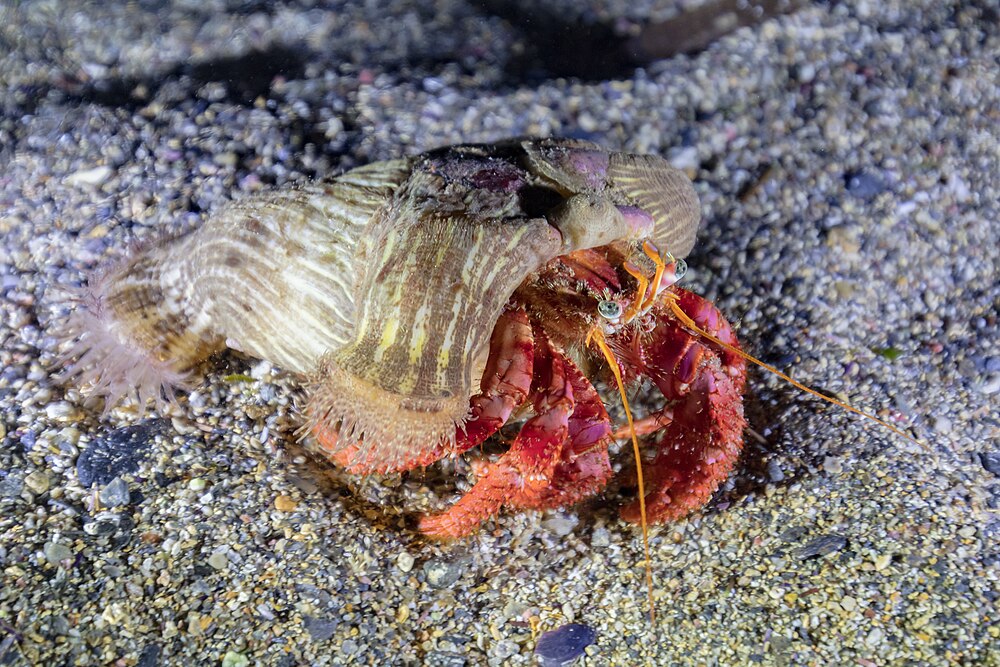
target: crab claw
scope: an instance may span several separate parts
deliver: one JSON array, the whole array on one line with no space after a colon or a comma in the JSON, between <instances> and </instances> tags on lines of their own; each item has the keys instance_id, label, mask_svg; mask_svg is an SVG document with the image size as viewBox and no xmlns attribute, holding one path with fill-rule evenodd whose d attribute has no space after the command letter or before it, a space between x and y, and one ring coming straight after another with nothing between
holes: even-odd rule
<instances>
[{"instance_id":1,"label":"crab claw","mask_svg":"<svg viewBox=\"0 0 1000 667\"><path fill-rule=\"evenodd\" d=\"M611 471L607 451L611 433L608 416L594 389L577 368L540 333L536 332L534 366L531 392L535 414L525 423L511 448L494 463L483 466L478 480L471 490L445 512L424 517L420 523L420 530L432 538L452 539L469 534L483 521L506 507L513 509L540 509L563 506L595 493L603 487Z\"/></svg>"},{"instance_id":2,"label":"crab claw","mask_svg":"<svg viewBox=\"0 0 1000 667\"><path fill-rule=\"evenodd\" d=\"M667 400L663 409L636 423L637 433L655 433L656 450L652 462L645 467L647 519L651 522L664 522L680 518L705 505L736 464L742 447L742 433L746 425L742 402L746 371L744 360L734 353L703 338L686 328L673 313L668 301L676 299L676 304L700 328L733 347L739 346L729 324L711 303L683 289L672 287L654 304L651 313L656 323L652 333L641 337L634 331L622 335L628 338L614 341L623 363L631 366L636 374L650 378ZM636 501L622 508L622 517L629 522L640 522L640 503Z\"/></svg>"}]
</instances>

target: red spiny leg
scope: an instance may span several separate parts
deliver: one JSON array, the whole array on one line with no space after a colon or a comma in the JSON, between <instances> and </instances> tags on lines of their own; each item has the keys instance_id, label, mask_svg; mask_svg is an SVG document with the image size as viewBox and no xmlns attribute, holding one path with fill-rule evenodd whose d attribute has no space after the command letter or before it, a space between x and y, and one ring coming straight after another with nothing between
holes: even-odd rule
<instances>
[{"instance_id":1,"label":"red spiny leg","mask_svg":"<svg viewBox=\"0 0 1000 667\"><path fill-rule=\"evenodd\" d=\"M742 395L745 382L745 363L742 358L684 329L661 300L653 308L656 325L649 340L645 342L639 374L651 377L668 402L659 421L666 424L659 435L654 460L644 470L647 481L647 519L657 522L675 520L703 506L731 472L740 454L746 422L743 414ZM672 288L666 298L676 297L681 308L700 327L730 345L739 346L729 324L711 303L685 290ZM637 500L622 509L623 519L639 522L639 504Z\"/></svg>"},{"instance_id":2,"label":"red spiny leg","mask_svg":"<svg viewBox=\"0 0 1000 667\"><path fill-rule=\"evenodd\" d=\"M610 419L599 396L591 383L572 362L564 358L566 373L573 390L575 408L568 420L568 438L554 471L550 486L538 497L529 499L530 503L522 503L520 507L526 509L547 509L567 506L600 492L605 486L612 473L607 447L612 440ZM552 351L561 357L562 352Z\"/></svg>"},{"instance_id":3,"label":"red spiny leg","mask_svg":"<svg viewBox=\"0 0 1000 667\"><path fill-rule=\"evenodd\" d=\"M454 453L460 453L482 443L505 423L514 409L525 401L532 381L533 341L530 325L523 309L507 310L499 317L491 337L490 352L480 385L480 393L470 398L470 416L465 425L457 429ZM453 452L443 445L428 452L423 456L408 460L396 469L387 469L377 461L358 461L359 446L355 444L342 445L338 443L338 431L327 427L321 421L314 429L314 435L321 450L332 462L354 474L385 473L430 465Z\"/></svg>"},{"instance_id":4,"label":"red spiny leg","mask_svg":"<svg viewBox=\"0 0 1000 667\"><path fill-rule=\"evenodd\" d=\"M482 443L506 423L513 411L527 400L532 381L534 353L534 343L531 327L523 308L503 312L498 320L491 337L490 352L481 382L481 392L470 399L471 412L469 420L457 432L456 453L461 453Z\"/></svg>"},{"instance_id":5,"label":"red spiny leg","mask_svg":"<svg viewBox=\"0 0 1000 667\"><path fill-rule=\"evenodd\" d=\"M423 517L419 529L430 536L447 539L461 537L471 532L485 519L499 512L502 506L535 507L548 491L569 434L569 418L575 409L572 383L567 377L568 361L560 354L554 352L544 334L536 332L533 382L531 386L535 415L525 423L511 448L495 463L484 466L484 472L473 487L454 505L443 513Z\"/></svg>"}]
</instances>

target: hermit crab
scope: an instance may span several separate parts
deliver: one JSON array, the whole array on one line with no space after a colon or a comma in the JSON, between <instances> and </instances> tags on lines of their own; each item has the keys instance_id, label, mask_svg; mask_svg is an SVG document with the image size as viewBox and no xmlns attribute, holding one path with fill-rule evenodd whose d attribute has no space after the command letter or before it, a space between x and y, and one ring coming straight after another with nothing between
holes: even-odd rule
<instances>
[{"instance_id":1,"label":"hermit crab","mask_svg":"<svg viewBox=\"0 0 1000 667\"><path fill-rule=\"evenodd\" d=\"M404 471L462 453L482 443L510 420L525 420L506 453L484 467L472 489L446 512L421 519L421 531L443 539L465 535L499 511L560 507L602 491L612 473L607 446L616 438L642 436L652 450L639 498L621 512L628 521L674 519L702 506L730 472L742 447L745 362L729 324L713 305L677 286L700 219L699 203L689 180L660 157L606 151L587 142L555 139L447 147L413 157L363 166L328 180L246 198L215 214L195 233L151 245L92 278L77 299L66 329L66 375L113 405L126 395L159 402L190 383L200 362L227 346L303 376L308 394L303 409L309 441L331 460L357 474ZM590 378L620 386L652 386L659 409L617 430Z\"/></svg>"}]
</instances>

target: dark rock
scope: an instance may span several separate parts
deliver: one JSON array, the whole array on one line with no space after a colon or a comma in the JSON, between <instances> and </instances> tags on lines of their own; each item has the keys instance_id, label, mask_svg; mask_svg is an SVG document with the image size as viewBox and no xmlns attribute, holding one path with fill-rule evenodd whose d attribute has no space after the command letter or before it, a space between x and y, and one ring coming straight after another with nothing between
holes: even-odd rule
<instances>
[{"instance_id":1,"label":"dark rock","mask_svg":"<svg viewBox=\"0 0 1000 667\"><path fill-rule=\"evenodd\" d=\"M322 642L332 637L340 623L337 619L331 619L319 618L303 615L303 624L305 628L314 642Z\"/></svg>"},{"instance_id":2,"label":"dark rock","mask_svg":"<svg viewBox=\"0 0 1000 667\"><path fill-rule=\"evenodd\" d=\"M139 657L136 667L157 667L160 663L160 656L162 649L160 645L156 644L148 644L143 650Z\"/></svg>"},{"instance_id":3,"label":"dark rock","mask_svg":"<svg viewBox=\"0 0 1000 667\"><path fill-rule=\"evenodd\" d=\"M980 452L979 455L980 461L983 468L994 475L1000 477L1000 451L995 452Z\"/></svg>"},{"instance_id":4,"label":"dark rock","mask_svg":"<svg viewBox=\"0 0 1000 667\"><path fill-rule=\"evenodd\" d=\"M135 472L141 462L149 452L151 440L157 435L166 432L169 424L166 420L156 419L143 422L137 425L113 430L103 437L95 441L81 453L77 461L77 475L82 486L89 487L93 484L106 485L122 474Z\"/></svg>"},{"instance_id":5,"label":"dark rock","mask_svg":"<svg viewBox=\"0 0 1000 667\"><path fill-rule=\"evenodd\" d=\"M845 175L845 183L848 193L853 196L862 199L873 199L886 190L884 179L879 175L870 171L860 170L859 171L849 172Z\"/></svg>"},{"instance_id":6,"label":"dark rock","mask_svg":"<svg viewBox=\"0 0 1000 667\"><path fill-rule=\"evenodd\" d=\"M773 459L767 463L767 473L769 481L773 483L777 483L783 481L785 477L779 462Z\"/></svg>"},{"instance_id":7,"label":"dark rock","mask_svg":"<svg viewBox=\"0 0 1000 667\"><path fill-rule=\"evenodd\" d=\"M847 546L848 542L847 538L839 535L832 534L821 536L812 540L800 549L797 553L797 557L801 560L832 554L843 549Z\"/></svg>"},{"instance_id":8,"label":"dark rock","mask_svg":"<svg viewBox=\"0 0 1000 667\"><path fill-rule=\"evenodd\" d=\"M587 646L594 643L596 638L596 631L588 625L572 623L567 624L541 635L535 649L535 653L544 667L559 667L569 664L583 654Z\"/></svg>"}]
</instances>

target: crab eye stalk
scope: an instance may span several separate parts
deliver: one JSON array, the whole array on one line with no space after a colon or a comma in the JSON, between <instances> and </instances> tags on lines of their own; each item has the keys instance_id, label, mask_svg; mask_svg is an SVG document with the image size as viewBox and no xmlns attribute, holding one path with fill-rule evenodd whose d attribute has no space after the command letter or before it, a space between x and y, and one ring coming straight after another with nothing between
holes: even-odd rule
<instances>
[{"instance_id":1,"label":"crab eye stalk","mask_svg":"<svg viewBox=\"0 0 1000 667\"><path fill-rule=\"evenodd\" d=\"M623 312L623 309L620 303L612 300L603 300L598 303L598 312L602 318L614 321L621 317Z\"/></svg>"}]
</instances>

